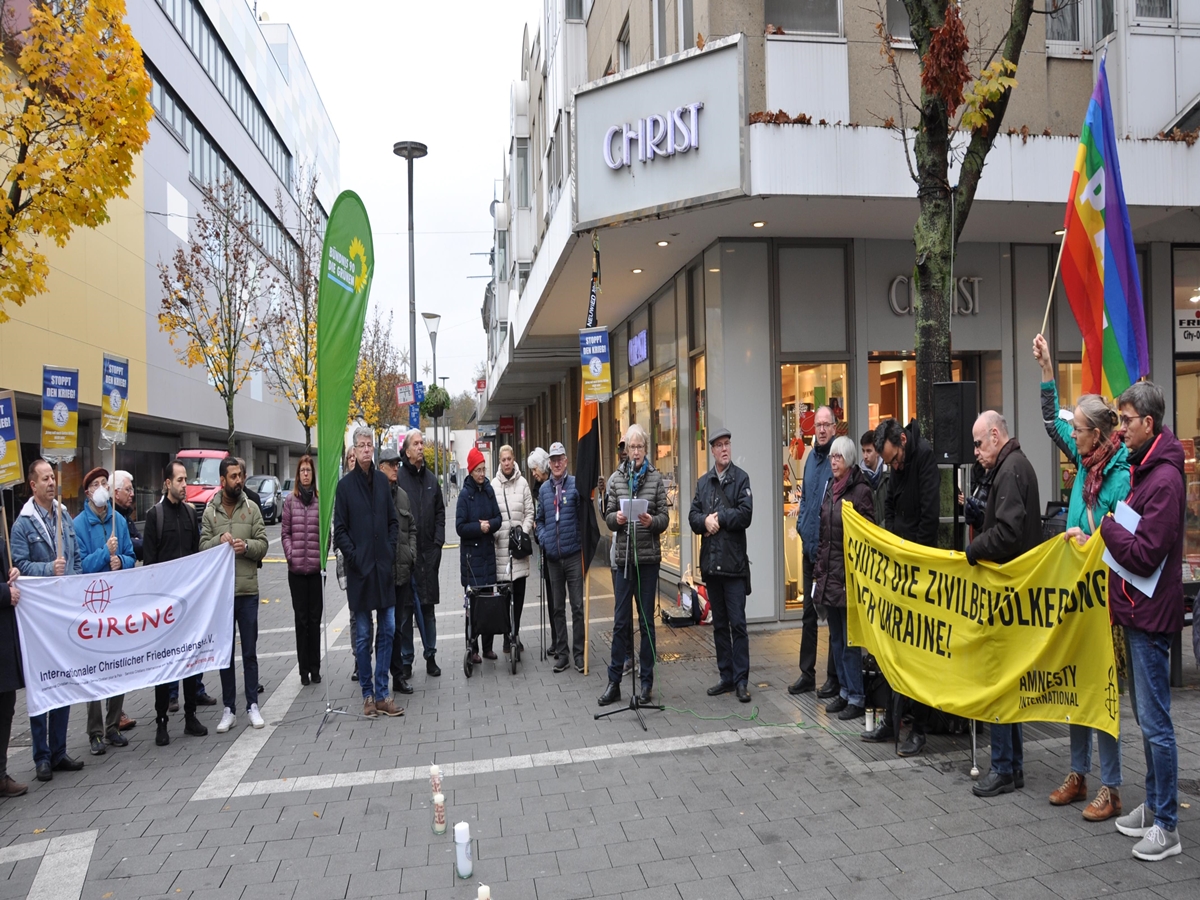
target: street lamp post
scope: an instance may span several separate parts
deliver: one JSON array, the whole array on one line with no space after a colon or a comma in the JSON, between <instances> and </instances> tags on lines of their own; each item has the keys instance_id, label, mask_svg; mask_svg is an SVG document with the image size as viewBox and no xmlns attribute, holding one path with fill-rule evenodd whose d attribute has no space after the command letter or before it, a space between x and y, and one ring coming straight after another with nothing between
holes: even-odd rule
<instances>
[{"instance_id":1,"label":"street lamp post","mask_svg":"<svg viewBox=\"0 0 1200 900\"><path fill-rule=\"evenodd\" d=\"M401 141L395 143L393 149L394 154L407 160L408 192L408 256L410 335L410 381L416 382L419 378L416 357L416 313L415 290L414 240L413 201L413 160L425 157L429 151L425 144L413 141Z\"/></svg>"},{"instance_id":2,"label":"street lamp post","mask_svg":"<svg viewBox=\"0 0 1200 900\"><path fill-rule=\"evenodd\" d=\"M449 450L449 442L450 438L449 433L449 423L447 422L446 426L445 443L445 447ZM441 376L440 379L442 383L443 390L446 390L446 384L448 381L449 376ZM447 500L449 496L449 487L447 483ZM447 471L451 470L449 462L447 464ZM451 459L453 459L453 455L451 455ZM449 396L448 391L447 392L447 396Z\"/></svg>"},{"instance_id":3,"label":"street lamp post","mask_svg":"<svg viewBox=\"0 0 1200 900\"><path fill-rule=\"evenodd\" d=\"M427 312L422 314L425 321L431 344L433 363L433 386L437 385L436 339L441 316L437 314ZM435 418L435 477L440 477L441 461L441 450L437 445L440 439L440 416ZM443 484L442 487L445 498L447 486Z\"/></svg>"}]
</instances>

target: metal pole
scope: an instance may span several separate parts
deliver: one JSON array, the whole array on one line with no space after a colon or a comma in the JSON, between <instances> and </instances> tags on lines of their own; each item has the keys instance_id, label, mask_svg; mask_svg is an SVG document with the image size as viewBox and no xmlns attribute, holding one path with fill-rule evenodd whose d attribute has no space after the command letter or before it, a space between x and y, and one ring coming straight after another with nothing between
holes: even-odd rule
<instances>
[{"instance_id":1,"label":"metal pole","mask_svg":"<svg viewBox=\"0 0 1200 900\"><path fill-rule=\"evenodd\" d=\"M413 165L415 160L410 155L407 159L408 191L408 259L410 323L410 380L415 383L419 378L417 365L416 342L416 333L415 270L415 254L413 202L414 184Z\"/></svg>"},{"instance_id":2,"label":"metal pole","mask_svg":"<svg viewBox=\"0 0 1200 900\"><path fill-rule=\"evenodd\" d=\"M434 420L435 430L435 476L438 480L439 490L443 490L443 500L446 501L445 486L441 483L440 476L442 449L440 445L440 415ZM430 333L433 368L433 386L437 386L436 332L436 331Z\"/></svg>"}]
</instances>

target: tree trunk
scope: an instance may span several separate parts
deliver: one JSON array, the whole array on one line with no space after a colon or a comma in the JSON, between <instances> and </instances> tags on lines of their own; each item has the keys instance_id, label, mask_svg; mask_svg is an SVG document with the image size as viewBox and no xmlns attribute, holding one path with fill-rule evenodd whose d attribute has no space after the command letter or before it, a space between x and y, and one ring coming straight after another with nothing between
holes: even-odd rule
<instances>
[{"instance_id":1,"label":"tree trunk","mask_svg":"<svg viewBox=\"0 0 1200 900\"><path fill-rule=\"evenodd\" d=\"M305 440L305 455L311 455L312 450L311 439L311 426L304 424Z\"/></svg>"},{"instance_id":2,"label":"tree trunk","mask_svg":"<svg viewBox=\"0 0 1200 900\"><path fill-rule=\"evenodd\" d=\"M233 396L228 396L226 400L227 419L228 431L227 443L229 455L236 456L235 437L234 410L234 400Z\"/></svg>"}]
</instances>

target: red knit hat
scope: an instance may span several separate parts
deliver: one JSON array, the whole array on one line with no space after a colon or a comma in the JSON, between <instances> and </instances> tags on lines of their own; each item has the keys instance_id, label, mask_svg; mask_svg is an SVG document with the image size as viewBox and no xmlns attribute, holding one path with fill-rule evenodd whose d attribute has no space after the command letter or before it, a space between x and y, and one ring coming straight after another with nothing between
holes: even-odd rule
<instances>
[{"instance_id":1,"label":"red knit hat","mask_svg":"<svg viewBox=\"0 0 1200 900\"><path fill-rule=\"evenodd\" d=\"M468 472L472 472L478 466L485 463L485 458L482 452L477 448L473 448L469 451L467 459L468 467Z\"/></svg>"}]
</instances>

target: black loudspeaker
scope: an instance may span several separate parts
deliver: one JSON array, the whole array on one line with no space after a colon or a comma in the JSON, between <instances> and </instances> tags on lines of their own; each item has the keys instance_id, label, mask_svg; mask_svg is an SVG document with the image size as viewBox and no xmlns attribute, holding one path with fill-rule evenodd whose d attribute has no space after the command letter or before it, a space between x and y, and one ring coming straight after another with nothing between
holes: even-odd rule
<instances>
[{"instance_id":1,"label":"black loudspeaker","mask_svg":"<svg viewBox=\"0 0 1200 900\"><path fill-rule=\"evenodd\" d=\"M974 463L972 428L978 415L977 404L977 383L972 381L942 382L933 384L933 398L934 408L932 441L936 460L939 465L963 465Z\"/></svg>"}]
</instances>

